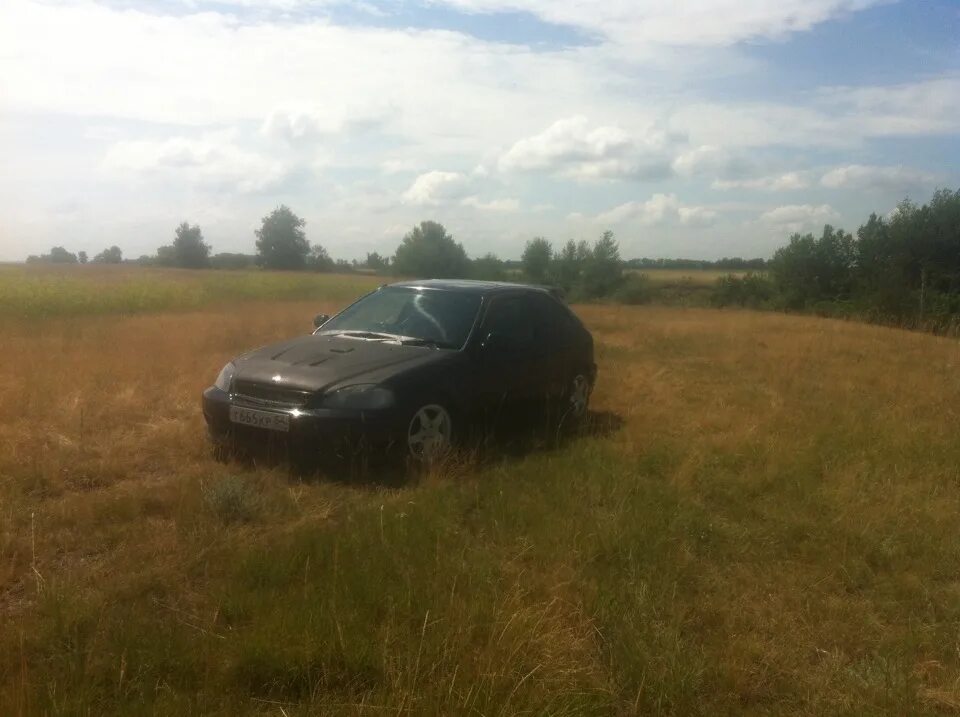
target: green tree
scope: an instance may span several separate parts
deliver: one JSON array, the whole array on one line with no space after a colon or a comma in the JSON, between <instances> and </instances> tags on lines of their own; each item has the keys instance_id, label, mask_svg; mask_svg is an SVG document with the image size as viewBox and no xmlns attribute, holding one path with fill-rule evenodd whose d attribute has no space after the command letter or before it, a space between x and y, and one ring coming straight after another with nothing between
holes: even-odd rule
<instances>
[{"instance_id":1,"label":"green tree","mask_svg":"<svg viewBox=\"0 0 960 717\"><path fill-rule=\"evenodd\" d=\"M526 243L521 259L523 270L527 277L534 282L543 283L547 281L553 251L550 242L542 237L536 237Z\"/></svg>"},{"instance_id":2,"label":"green tree","mask_svg":"<svg viewBox=\"0 0 960 717\"><path fill-rule=\"evenodd\" d=\"M294 214L286 205L281 205L262 219L262 226L255 231L258 260L259 265L268 269L292 270L305 269L310 248L303 229L306 221Z\"/></svg>"},{"instance_id":3,"label":"green tree","mask_svg":"<svg viewBox=\"0 0 960 717\"><path fill-rule=\"evenodd\" d=\"M86 264L88 261L88 254L84 251L79 251L77 255L78 261L81 264Z\"/></svg>"},{"instance_id":4,"label":"green tree","mask_svg":"<svg viewBox=\"0 0 960 717\"><path fill-rule=\"evenodd\" d=\"M463 278L468 275L470 267L466 253L461 244L457 243L447 232L443 225L432 221L423 221L406 235L397 249L392 263L394 272L403 276L430 278Z\"/></svg>"},{"instance_id":5,"label":"green tree","mask_svg":"<svg viewBox=\"0 0 960 717\"><path fill-rule=\"evenodd\" d=\"M584 262L580 255L577 243L571 238L553 258L551 268L551 280L569 294L579 282Z\"/></svg>"},{"instance_id":6,"label":"green tree","mask_svg":"<svg viewBox=\"0 0 960 717\"><path fill-rule=\"evenodd\" d=\"M788 245L777 250L770 264L770 271L788 308L800 309L821 301L831 301L847 298L850 294L853 284L853 271L856 258L855 245L852 236L842 230L834 230L832 226L826 224L819 239L810 234L793 234Z\"/></svg>"},{"instance_id":7,"label":"green tree","mask_svg":"<svg viewBox=\"0 0 960 717\"><path fill-rule=\"evenodd\" d=\"M174 265L183 268L208 268L210 264L210 246L204 242L201 230L197 224L192 226L183 221L175 230L175 238L172 245Z\"/></svg>"},{"instance_id":8,"label":"green tree","mask_svg":"<svg viewBox=\"0 0 960 717\"><path fill-rule=\"evenodd\" d=\"M366 258L364 264L367 268L375 272L386 272L389 268L390 262L389 257L384 257L376 252L371 252L366 254Z\"/></svg>"},{"instance_id":9,"label":"green tree","mask_svg":"<svg viewBox=\"0 0 960 717\"><path fill-rule=\"evenodd\" d=\"M506 279L506 269L503 261L498 258L494 253L488 253L481 257L471 261L471 266L470 277L478 280L501 281Z\"/></svg>"},{"instance_id":10,"label":"green tree","mask_svg":"<svg viewBox=\"0 0 960 717\"><path fill-rule=\"evenodd\" d=\"M322 245L315 244L310 247L310 251L308 259L308 265L311 270L321 272L329 272L333 270L336 264Z\"/></svg>"},{"instance_id":11,"label":"green tree","mask_svg":"<svg viewBox=\"0 0 960 717\"><path fill-rule=\"evenodd\" d=\"M110 264L118 264L122 262L122 251L119 247L114 245L98 254L94 258L93 263Z\"/></svg>"},{"instance_id":12,"label":"green tree","mask_svg":"<svg viewBox=\"0 0 960 717\"><path fill-rule=\"evenodd\" d=\"M611 294L618 286L622 278L622 263L620 257L618 244L615 239L612 231L606 230L595 244L589 256L584 260L581 282L581 291L587 298L595 298Z\"/></svg>"},{"instance_id":13,"label":"green tree","mask_svg":"<svg viewBox=\"0 0 960 717\"><path fill-rule=\"evenodd\" d=\"M51 248L50 254L48 256L48 260L52 263L65 263L70 264L77 263L77 256L60 246L56 246Z\"/></svg>"},{"instance_id":14,"label":"green tree","mask_svg":"<svg viewBox=\"0 0 960 717\"><path fill-rule=\"evenodd\" d=\"M29 255L26 260L27 263L77 263L77 256L69 252L62 247L52 247L48 254L34 255Z\"/></svg>"},{"instance_id":15,"label":"green tree","mask_svg":"<svg viewBox=\"0 0 960 717\"><path fill-rule=\"evenodd\" d=\"M173 245L164 245L159 247L158 246L155 262L154 262L157 266L168 267L176 267L176 254Z\"/></svg>"}]
</instances>

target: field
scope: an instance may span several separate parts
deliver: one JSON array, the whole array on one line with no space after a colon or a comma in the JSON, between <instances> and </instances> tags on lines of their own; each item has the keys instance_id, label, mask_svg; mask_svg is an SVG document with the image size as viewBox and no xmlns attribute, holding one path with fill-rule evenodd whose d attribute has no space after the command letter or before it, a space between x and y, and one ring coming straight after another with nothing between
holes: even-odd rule
<instances>
[{"instance_id":1,"label":"field","mask_svg":"<svg viewBox=\"0 0 960 717\"><path fill-rule=\"evenodd\" d=\"M699 287L713 285L719 278L732 275L738 277L742 276L747 272L732 270L721 270L707 269L693 270L645 268L643 269L630 269L627 273L634 274L646 275L654 287L679 283Z\"/></svg>"},{"instance_id":2,"label":"field","mask_svg":"<svg viewBox=\"0 0 960 717\"><path fill-rule=\"evenodd\" d=\"M375 278L300 277L149 272L49 275L36 295L37 276L5 267L0 281L0 715L267 714L553 714L890 714L950 714L960 711L960 380L960 344L953 340L866 325L778 314L655 307L576 306L597 339L600 374L589 427L558 446L542 445L450 465L401 485L300 473L281 464L217 464L206 445L198 395L225 361L245 348L308 331L315 312L336 310Z\"/></svg>"},{"instance_id":3,"label":"field","mask_svg":"<svg viewBox=\"0 0 960 717\"><path fill-rule=\"evenodd\" d=\"M341 275L247 271L198 271L167 269L150 269L105 265L70 266L42 265L23 267L0 265L0 317L44 318L193 310L254 300L281 300L314 299L320 295L327 301L346 302L386 281L381 277L361 274Z\"/></svg>"}]
</instances>

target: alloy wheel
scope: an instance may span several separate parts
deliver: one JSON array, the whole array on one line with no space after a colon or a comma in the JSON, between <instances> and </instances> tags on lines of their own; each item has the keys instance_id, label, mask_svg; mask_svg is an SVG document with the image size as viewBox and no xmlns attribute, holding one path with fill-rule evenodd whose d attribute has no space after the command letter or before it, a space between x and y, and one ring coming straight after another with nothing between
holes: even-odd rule
<instances>
[{"instance_id":1,"label":"alloy wheel","mask_svg":"<svg viewBox=\"0 0 960 717\"><path fill-rule=\"evenodd\" d=\"M409 454L416 460L430 460L440 455L448 449L451 443L452 429L452 421L449 413L444 407L437 404L428 404L419 409L414 415L409 425L407 438Z\"/></svg>"},{"instance_id":2,"label":"alloy wheel","mask_svg":"<svg viewBox=\"0 0 960 717\"><path fill-rule=\"evenodd\" d=\"M569 395L569 407L571 415L575 419L580 419L585 415L589 399L590 391L589 383L584 375L578 374L574 378L571 384Z\"/></svg>"}]
</instances>

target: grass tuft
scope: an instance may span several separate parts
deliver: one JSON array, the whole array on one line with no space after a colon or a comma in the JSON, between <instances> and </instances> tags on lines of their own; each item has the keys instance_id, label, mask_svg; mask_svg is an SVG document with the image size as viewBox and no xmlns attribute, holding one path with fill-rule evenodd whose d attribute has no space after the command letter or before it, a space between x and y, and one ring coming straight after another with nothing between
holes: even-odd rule
<instances>
[{"instance_id":1,"label":"grass tuft","mask_svg":"<svg viewBox=\"0 0 960 717\"><path fill-rule=\"evenodd\" d=\"M234 475L229 475L218 479L203 487L203 498L209 509L225 524L250 522L257 516L260 506L259 496L248 480L242 477Z\"/></svg>"}]
</instances>

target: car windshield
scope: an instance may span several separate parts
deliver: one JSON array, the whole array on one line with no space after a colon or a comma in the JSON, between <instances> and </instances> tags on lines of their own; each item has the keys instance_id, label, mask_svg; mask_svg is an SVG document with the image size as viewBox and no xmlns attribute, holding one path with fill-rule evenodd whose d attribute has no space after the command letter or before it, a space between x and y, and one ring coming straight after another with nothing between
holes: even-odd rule
<instances>
[{"instance_id":1,"label":"car windshield","mask_svg":"<svg viewBox=\"0 0 960 717\"><path fill-rule=\"evenodd\" d=\"M441 290L406 287L385 287L363 298L324 324L319 333L325 335L341 333L367 339L394 338L413 343L420 342L443 348L462 348L475 321L481 302L480 295Z\"/></svg>"}]
</instances>

